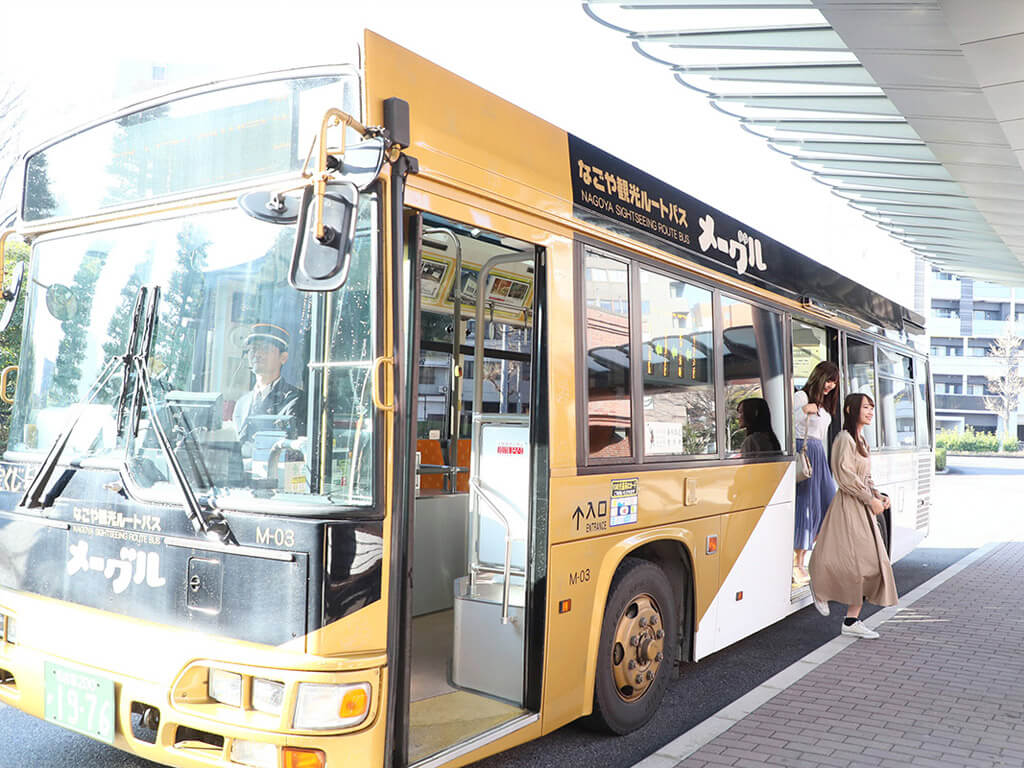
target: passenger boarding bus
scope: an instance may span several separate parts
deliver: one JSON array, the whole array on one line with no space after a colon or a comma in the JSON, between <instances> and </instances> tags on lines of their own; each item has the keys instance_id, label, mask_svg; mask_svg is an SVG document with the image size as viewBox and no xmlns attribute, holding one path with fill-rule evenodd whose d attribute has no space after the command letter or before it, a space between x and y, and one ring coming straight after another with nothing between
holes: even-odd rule
<instances>
[{"instance_id":1,"label":"passenger boarding bus","mask_svg":"<svg viewBox=\"0 0 1024 768\"><path fill-rule=\"evenodd\" d=\"M808 588L792 580L795 476L792 396L819 361L834 361L842 370L841 393L870 392L880 417L867 431L876 483L893 501L885 526L893 558L908 553L927 533L933 460L928 361L910 342L921 317L697 199L369 32L358 62L211 84L138 104L50 141L23 157L23 196L13 235L31 245L30 268L3 278L6 306L25 301L22 357L1 379L14 411L0 474L0 702L157 763L191 768L236 765L258 768L459 766L530 740L580 718L621 735L651 718L670 680L706 656L810 604ZM737 410L749 398L761 400L780 449L753 441Z\"/></svg>"}]
</instances>

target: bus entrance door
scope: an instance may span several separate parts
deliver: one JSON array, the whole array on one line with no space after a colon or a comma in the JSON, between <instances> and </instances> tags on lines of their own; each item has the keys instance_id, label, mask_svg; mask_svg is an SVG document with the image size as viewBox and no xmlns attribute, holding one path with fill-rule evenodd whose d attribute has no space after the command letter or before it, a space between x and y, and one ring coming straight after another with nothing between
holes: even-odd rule
<instances>
[{"instance_id":1,"label":"bus entrance door","mask_svg":"<svg viewBox=\"0 0 1024 768\"><path fill-rule=\"evenodd\" d=\"M418 766L441 765L536 720L527 699L529 618L526 609L529 577L534 451L531 442L531 400L534 395L534 290L536 251L530 244L425 214L416 289L420 303L416 328L419 368L416 383L417 492L412 511L411 667L409 676L408 764Z\"/></svg>"}]
</instances>

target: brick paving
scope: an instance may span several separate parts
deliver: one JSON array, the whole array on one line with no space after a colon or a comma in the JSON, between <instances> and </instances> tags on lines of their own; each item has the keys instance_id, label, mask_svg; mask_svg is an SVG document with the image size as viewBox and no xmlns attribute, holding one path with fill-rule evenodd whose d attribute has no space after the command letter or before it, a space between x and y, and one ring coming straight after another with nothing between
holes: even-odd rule
<instances>
[{"instance_id":1,"label":"brick paving","mask_svg":"<svg viewBox=\"0 0 1024 768\"><path fill-rule=\"evenodd\" d=\"M670 757L672 750L664 747L648 764L661 767L702 768L778 766L843 768L961 766L965 767L1024 766L1024 542L999 544L877 627L879 640L854 640L840 651L771 697L680 762ZM833 603L833 623L842 609Z\"/></svg>"}]
</instances>

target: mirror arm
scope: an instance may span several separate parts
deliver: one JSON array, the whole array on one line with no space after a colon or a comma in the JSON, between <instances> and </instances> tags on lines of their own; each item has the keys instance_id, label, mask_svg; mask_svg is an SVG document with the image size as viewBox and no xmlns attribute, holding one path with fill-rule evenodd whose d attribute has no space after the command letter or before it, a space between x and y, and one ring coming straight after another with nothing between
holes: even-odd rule
<instances>
[{"instance_id":1,"label":"mirror arm","mask_svg":"<svg viewBox=\"0 0 1024 768\"><path fill-rule=\"evenodd\" d=\"M275 190L271 198L271 201L277 201L280 205L281 209L285 205L279 200L285 195L290 192L293 192L301 190L308 186L307 184L301 184L279 190Z\"/></svg>"},{"instance_id":2,"label":"mirror arm","mask_svg":"<svg viewBox=\"0 0 1024 768\"><path fill-rule=\"evenodd\" d=\"M341 109L332 108L327 110L322 120L319 141L318 171L316 177L317 214L316 223L316 239L323 243L325 239L325 227L323 219L323 212L327 181L327 176L330 171L328 164L327 130L331 127L342 125L352 128L365 137L368 129ZM343 158L345 151L345 134L342 130L340 153Z\"/></svg>"},{"instance_id":3,"label":"mirror arm","mask_svg":"<svg viewBox=\"0 0 1024 768\"><path fill-rule=\"evenodd\" d=\"M329 153L327 142L327 132L329 128L342 125L353 129L364 137L378 133L379 129L373 128L367 128L350 115L340 109L332 108L327 110L322 120L319 141L319 154L315 185L317 201L316 237L322 244L325 240L325 227L323 219L323 212L328 174L337 167L336 160L330 167L328 162ZM329 151L344 156L346 147L344 130L342 132L340 148Z\"/></svg>"}]
</instances>

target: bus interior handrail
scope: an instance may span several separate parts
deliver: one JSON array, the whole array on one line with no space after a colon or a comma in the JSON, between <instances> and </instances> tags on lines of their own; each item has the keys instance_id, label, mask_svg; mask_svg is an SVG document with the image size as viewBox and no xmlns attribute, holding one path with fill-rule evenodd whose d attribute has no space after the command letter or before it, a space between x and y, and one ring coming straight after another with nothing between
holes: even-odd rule
<instances>
[{"instance_id":1,"label":"bus interior handrail","mask_svg":"<svg viewBox=\"0 0 1024 768\"><path fill-rule=\"evenodd\" d=\"M488 495L477 478L470 478L469 487L476 497L482 499L496 514L504 526L506 531L505 542L505 555L503 569L502 603L501 624L508 624L510 620L509 610L511 579L511 555L512 535L511 524L508 518Z\"/></svg>"}]
</instances>

